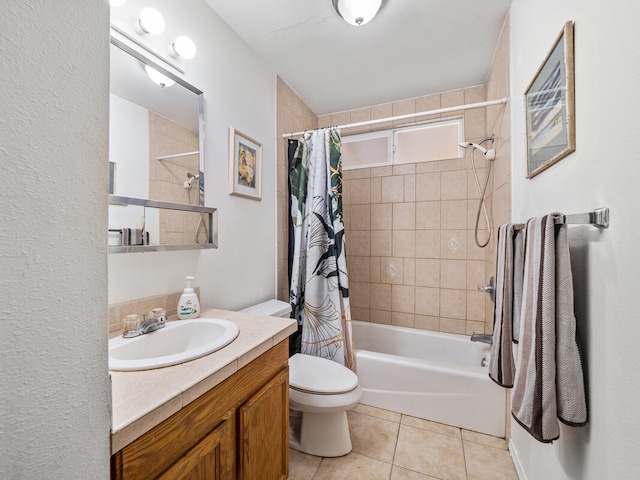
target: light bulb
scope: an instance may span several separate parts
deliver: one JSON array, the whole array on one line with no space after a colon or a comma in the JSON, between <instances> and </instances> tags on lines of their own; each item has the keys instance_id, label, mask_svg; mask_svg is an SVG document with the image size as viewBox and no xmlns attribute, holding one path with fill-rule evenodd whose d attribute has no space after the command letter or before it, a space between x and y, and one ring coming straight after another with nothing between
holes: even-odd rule
<instances>
[{"instance_id":1,"label":"light bulb","mask_svg":"<svg viewBox=\"0 0 640 480\"><path fill-rule=\"evenodd\" d=\"M145 71L151 80L162 88L169 87L175 84L176 82L148 65L144 66Z\"/></svg>"},{"instance_id":2,"label":"light bulb","mask_svg":"<svg viewBox=\"0 0 640 480\"><path fill-rule=\"evenodd\" d=\"M144 34L146 33L155 34L159 34L163 32L165 28L165 22L161 13L152 8L144 8L140 13L139 19L134 24L138 33Z\"/></svg>"},{"instance_id":3,"label":"light bulb","mask_svg":"<svg viewBox=\"0 0 640 480\"><path fill-rule=\"evenodd\" d=\"M333 0L334 7L343 19L348 23L355 26L360 26L364 25L373 19L381 7L382 0Z\"/></svg>"},{"instance_id":4,"label":"light bulb","mask_svg":"<svg viewBox=\"0 0 640 480\"><path fill-rule=\"evenodd\" d=\"M178 36L168 50L173 57L181 57L186 59L190 59L194 57L196 53L196 47L193 41L189 37L183 36Z\"/></svg>"}]
</instances>

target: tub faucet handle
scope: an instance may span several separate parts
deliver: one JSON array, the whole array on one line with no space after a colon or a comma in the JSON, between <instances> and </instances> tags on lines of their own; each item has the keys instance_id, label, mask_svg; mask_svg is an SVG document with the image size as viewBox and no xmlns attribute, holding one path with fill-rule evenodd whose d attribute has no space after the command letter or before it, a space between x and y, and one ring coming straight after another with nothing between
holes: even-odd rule
<instances>
[{"instance_id":1,"label":"tub faucet handle","mask_svg":"<svg viewBox=\"0 0 640 480\"><path fill-rule=\"evenodd\" d=\"M490 279L490 280L489 284L484 284L478 285L478 291L482 293L487 293L489 294L492 301L495 302L495 281L493 275Z\"/></svg>"}]
</instances>

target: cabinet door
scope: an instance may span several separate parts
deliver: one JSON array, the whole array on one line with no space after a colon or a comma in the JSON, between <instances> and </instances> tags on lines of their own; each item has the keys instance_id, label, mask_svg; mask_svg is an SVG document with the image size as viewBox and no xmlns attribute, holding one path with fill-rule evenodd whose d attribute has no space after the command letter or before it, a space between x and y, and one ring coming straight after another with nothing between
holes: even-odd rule
<instances>
[{"instance_id":1,"label":"cabinet door","mask_svg":"<svg viewBox=\"0 0 640 480\"><path fill-rule=\"evenodd\" d=\"M233 433L233 420L226 420L204 438L168 469L155 480L235 480L235 439Z\"/></svg>"},{"instance_id":2,"label":"cabinet door","mask_svg":"<svg viewBox=\"0 0 640 480\"><path fill-rule=\"evenodd\" d=\"M289 413L288 380L288 368L285 368L257 392L245 403L238 410L238 480L279 480L288 478L288 417Z\"/></svg>"}]
</instances>

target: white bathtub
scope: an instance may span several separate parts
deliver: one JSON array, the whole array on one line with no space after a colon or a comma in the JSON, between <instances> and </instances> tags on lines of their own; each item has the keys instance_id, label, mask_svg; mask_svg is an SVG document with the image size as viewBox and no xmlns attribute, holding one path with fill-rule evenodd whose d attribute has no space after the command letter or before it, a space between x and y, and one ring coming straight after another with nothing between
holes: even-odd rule
<instances>
[{"instance_id":1,"label":"white bathtub","mask_svg":"<svg viewBox=\"0 0 640 480\"><path fill-rule=\"evenodd\" d=\"M356 360L356 369L362 391L361 403L441 423L500 437L505 437L505 417L506 399L505 390L494 383L488 376L488 367L481 366L483 358L489 354L489 346L482 343L471 342L468 336L449 334L357 321L352 321Z\"/></svg>"}]
</instances>

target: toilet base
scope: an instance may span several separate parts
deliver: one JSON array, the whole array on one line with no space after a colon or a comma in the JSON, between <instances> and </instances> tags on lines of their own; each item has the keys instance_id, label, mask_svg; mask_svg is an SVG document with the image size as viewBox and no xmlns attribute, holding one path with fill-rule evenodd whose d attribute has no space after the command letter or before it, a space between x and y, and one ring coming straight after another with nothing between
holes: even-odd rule
<instances>
[{"instance_id":1,"label":"toilet base","mask_svg":"<svg viewBox=\"0 0 640 480\"><path fill-rule=\"evenodd\" d=\"M352 448L346 411L330 413L324 413L302 412L290 410L290 428L289 441L290 447L307 454L324 457L336 457L343 456L351 452Z\"/></svg>"}]
</instances>

